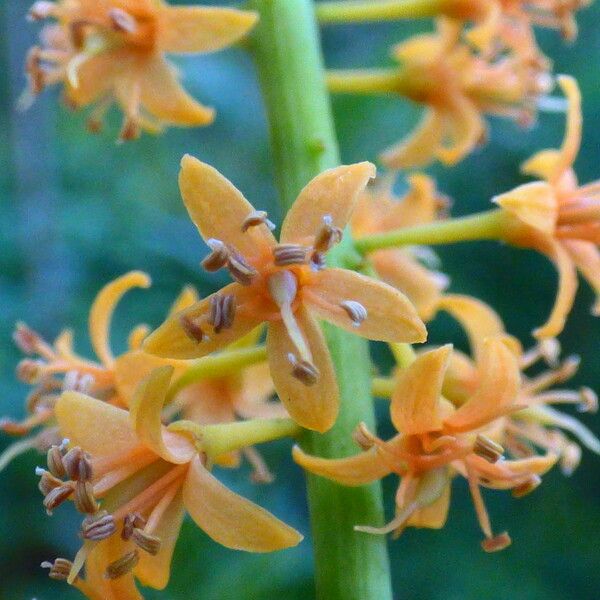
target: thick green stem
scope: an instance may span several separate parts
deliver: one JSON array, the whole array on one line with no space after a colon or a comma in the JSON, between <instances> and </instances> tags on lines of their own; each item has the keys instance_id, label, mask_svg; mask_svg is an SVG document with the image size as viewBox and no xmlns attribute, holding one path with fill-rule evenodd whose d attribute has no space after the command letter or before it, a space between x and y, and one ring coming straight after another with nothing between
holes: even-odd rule
<instances>
[{"instance_id":1,"label":"thick green stem","mask_svg":"<svg viewBox=\"0 0 600 600\"><path fill-rule=\"evenodd\" d=\"M446 3L445 0L335 0L327 2L322 2L317 5L316 11L319 21L324 24L329 23L339 23L362 22L405 19L432 17L436 16L442 12Z\"/></svg>"},{"instance_id":2,"label":"thick green stem","mask_svg":"<svg viewBox=\"0 0 600 600\"><path fill-rule=\"evenodd\" d=\"M249 4L261 14L251 43L257 65L269 120L273 155L282 208L289 209L301 188L321 171L339 165L339 156L325 79L312 0L252 0ZM383 524L382 488L377 484L355 488L345 488L320 477L308 475L308 490L315 558L317 597L323 600L390 600L392 596L385 538L354 532L354 524ZM327 327L326 334L339 381L341 396L341 410L335 426L325 435L309 432L303 436L302 444L305 451L325 457L339 457L355 454L357 449L352 440L352 432L361 420L374 427L374 416L370 387L370 364L367 342L334 328ZM353 259L354 250L347 235L344 242L328 255L329 265L343 266Z\"/></svg>"}]
</instances>

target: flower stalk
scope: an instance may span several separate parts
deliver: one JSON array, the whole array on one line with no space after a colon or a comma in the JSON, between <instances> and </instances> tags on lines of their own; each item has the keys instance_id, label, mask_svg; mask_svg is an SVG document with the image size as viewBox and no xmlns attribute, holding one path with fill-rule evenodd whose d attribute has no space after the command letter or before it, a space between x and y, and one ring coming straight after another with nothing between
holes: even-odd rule
<instances>
[{"instance_id":1,"label":"flower stalk","mask_svg":"<svg viewBox=\"0 0 600 600\"><path fill-rule=\"evenodd\" d=\"M260 13L260 21L251 39L251 46L257 66L269 122L276 181L283 211L288 210L301 188L313 177L324 170L337 166L340 161L326 86L313 3L309 0L252 0L249 5ZM380 485L346 488L309 474L308 490L315 558L317 597L323 599L389 600L392 596L386 543L384 539L355 532L353 526L362 522L383 523L383 506ZM374 426L368 347L364 340L337 329L326 327L326 334L340 387L341 409L335 426L326 434L305 433L301 442L306 451L326 457L347 456L358 452L350 434L362 420L370 427ZM327 255L330 266L347 266L356 256L347 234L343 241Z\"/></svg>"},{"instance_id":2,"label":"flower stalk","mask_svg":"<svg viewBox=\"0 0 600 600\"><path fill-rule=\"evenodd\" d=\"M334 0L332 1L319 3L316 8L317 18L321 24L368 22L433 17L438 15L444 8L444 0L355 0L347 1Z\"/></svg>"}]
</instances>

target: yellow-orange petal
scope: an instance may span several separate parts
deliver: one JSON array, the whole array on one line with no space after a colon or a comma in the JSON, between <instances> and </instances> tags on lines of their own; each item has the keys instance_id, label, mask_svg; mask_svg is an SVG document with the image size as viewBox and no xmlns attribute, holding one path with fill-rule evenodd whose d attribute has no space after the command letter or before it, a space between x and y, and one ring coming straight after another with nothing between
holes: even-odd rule
<instances>
[{"instance_id":1,"label":"yellow-orange petal","mask_svg":"<svg viewBox=\"0 0 600 600\"><path fill-rule=\"evenodd\" d=\"M480 383L472 397L455 412L444 420L444 426L452 431L462 432L476 429L505 414L515 407L521 381L520 370L517 357L512 348L508 347L503 336L495 336L486 339L483 346L481 357L478 367L480 374Z\"/></svg>"},{"instance_id":2,"label":"yellow-orange petal","mask_svg":"<svg viewBox=\"0 0 600 600\"><path fill-rule=\"evenodd\" d=\"M297 351L289 336L285 325L280 321L269 323L267 333L267 346L271 375L278 395L292 419L305 428L323 432L331 428L335 422L339 407L339 392L333 364L321 329L305 308L301 305L295 314L297 323L311 352L313 363L319 372L317 381L312 385L306 385L292 375L292 365L288 357L290 353L295 355Z\"/></svg>"},{"instance_id":3,"label":"yellow-orange petal","mask_svg":"<svg viewBox=\"0 0 600 600\"><path fill-rule=\"evenodd\" d=\"M139 442L130 425L128 412L101 401L77 392L68 391L63 393L55 405L55 414L61 435L69 439L72 446L79 446L94 456L102 456L114 454L125 454L139 446Z\"/></svg>"},{"instance_id":4,"label":"yellow-orange petal","mask_svg":"<svg viewBox=\"0 0 600 600\"><path fill-rule=\"evenodd\" d=\"M233 246L244 256L254 256L265 246L272 246L277 242L266 225L259 225L242 232L242 225L254 208L231 182L212 167L187 154L182 159L179 180L180 191L189 214L204 240L215 238Z\"/></svg>"},{"instance_id":5,"label":"yellow-orange petal","mask_svg":"<svg viewBox=\"0 0 600 600\"><path fill-rule=\"evenodd\" d=\"M148 288L151 283L150 277L145 273L138 271L132 271L114 280L103 287L96 297L90 311L89 320L89 329L92 346L97 356L106 367L112 366L114 359L109 342L110 326L111 320L115 307L126 292L135 287Z\"/></svg>"},{"instance_id":6,"label":"yellow-orange petal","mask_svg":"<svg viewBox=\"0 0 600 600\"><path fill-rule=\"evenodd\" d=\"M361 193L365 188L370 179L374 178L376 173L375 166L369 162L362 162L356 164L329 169L318 175L307 184L300 193L287 215L282 225L280 238L282 243L308 243L315 236L322 226L324 217L331 217L333 225L343 229L349 221L356 203Z\"/></svg>"},{"instance_id":7,"label":"yellow-orange petal","mask_svg":"<svg viewBox=\"0 0 600 600\"><path fill-rule=\"evenodd\" d=\"M159 34L157 44L165 53L204 53L217 51L233 44L244 36L256 23L258 19L258 13L250 11L243 11L230 8L194 6L171 6L163 5L159 13Z\"/></svg>"},{"instance_id":8,"label":"yellow-orange petal","mask_svg":"<svg viewBox=\"0 0 600 600\"><path fill-rule=\"evenodd\" d=\"M192 518L212 539L229 548L253 552L269 552L295 546L302 540L302 536L296 531L259 506L236 494L219 482L202 464L197 456L191 463L183 487L183 500L186 508Z\"/></svg>"},{"instance_id":9,"label":"yellow-orange petal","mask_svg":"<svg viewBox=\"0 0 600 600\"><path fill-rule=\"evenodd\" d=\"M406 41L395 45L392 49L392 56L397 60L403 62L410 63L414 62L419 63L429 63L439 59L442 46L440 36L436 34L422 34L413 36Z\"/></svg>"},{"instance_id":10,"label":"yellow-orange petal","mask_svg":"<svg viewBox=\"0 0 600 600\"><path fill-rule=\"evenodd\" d=\"M129 415L131 424L141 442L166 461L177 464L183 464L189 462L196 452L194 445L187 437L167 430L162 423L161 414L173 372L173 368L169 366L164 366L155 369L145 378L140 383L131 402Z\"/></svg>"},{"instance_id":11,"label":"yellow-orange petal","mask_svg":"<svg viewBox=\"0 0 600 600\"><path fill-rule=\"evenodd\" d=\"M585 241L575 240L563 240L562 244L582 275L592 288L596 296L596 299L591 311L594 316L600 316L600 252L594 243Z\"/></svg>"},{"instance_id":12,"label":"yellow-orange petal","mask_svg":"<svg viewBox=\"0 0 600 600\"><path fill-rule=\"evenodd\" d=\"M508 192L495 196L492 201L524 223L545 234L554 235L558 214L557 200L554 189L549 183L536 181L531 183L524 184Z\"/></svg>"},{"instance_id":13,"label":"yellow-orange petal","mask_svg":"<svg viewBox=\"0 0 600 600\"><path fill-rule=\"evenodd\" d=\"M358 486L370 483L382 478L392 472L390 468L374 448L354 456L336 459L328 459L315 456L305 453L299 446L294 446L292 453L295 462L311 473L321 476L346 486Z\"/></svg>"},{"instance_id":14,"label":"yellow-orange petal","mask_svg":"<svg viewBox=\"0 0 600 600\"><path fill-rule=\"evenodd\" d=\"M392 202L388 213L383 220L383 230L394 229L427 223L435 220L439 209L439 197L436 191L435 181L423 173L416 173L406 178L410 188L407 193L398 201Z\"/></svg>"},{"instance_id":15,"label":"yellow-orange petal","mask_svg":"<svg viewBox=\"0 0 600 600\"><path fill-rule=\"evenodd\" d=\"M157 329L146 338L143 345L143 351L165 358L184 359L198 358L228 346L248 333L260 324L260 317L256 315L254 310L243 310L244 303L249 294L248 290L237 283L233 283L221 289L218 293L224 295L235 295L237 308L232 327L224 329L215 334L208 321L212 295L207 297L179 313L170 317ZM186 334L182 325L182 319L189 319L200 324L205 334L200 343Z\"/></svg>"},{"instance_id":16,"label":"yellow-orange petal","mask_svg":"<svg viewBox=\"0 0 600 600\"><path fill-rule=\"evenodd\" d=\"M321 318L353 333L374 340L412 343L425 341L427 336L425 326L419 317L414 306L406 296L388 284L346 269L329 268L316 273L310 285L303 288L303 301ZM367 317L357 326L340 303L349 301L358 302L367 310Z\"/></svg>"},{"instance_id":17,"label":"yellow-orange petal","mask_svg":"<svg viewBox=\"0 0 600 600\"><path fill-rule=\"evenodd\" d=\"M453 165L457 163L474 150L484 136L486 129L485 124L480 113L474 104L466 98L458 97L447 108L443 108L445 136L449 142L441 145L436 152L437 158L446 165Z\"/></svg>"},{"instance_id":18,"label":"yellow-orange petal","mask_svg":"<svg viewBox=\"0 0 600 600\"><path fill-rule=\"evenodd\" d=\"M171 65L160 55L155 55L140 68L140 101L142 106L154 117L160 121L181 126L199 126L211 124L214 119L214 110L204 106L191 97L180 84L175 68Z\"/></svg>"},{"instance_id":19,"label":"yellow-orange petal","mask_svg":"<svg viewBox=\"0 0 600 600\"><path fill-rule=\"evenodd\" d=\"M411 365L397 375L397 382L392 396L390 410L392 422L399 432L406 435L425 433L442 429L442 417L440 405L441 393L444 377L452 349L452 345L448 344L437 349L426 352L417 357Z\"/></svg>"},{"instance_id":20,"label":"yellow-orange petal","mask_svg":"<svg viewBox=\"0 0 600 600\"><path fill-rule=\"evenodd\" d=\"M460 406L465 403L472 394L476 391L480 378L480 373L473 360L469 357L455 349L452 353L444 379L444 383L442 389L444 397L451 401L454 406Z\"/></svg>"},{"instance_id":21,"label":"yellow-orange petal","mask_svg":"<svg viewBox=\"0 0 600 600\"><path fill-rule=\"evenodd\" d=\"M254 418L281 418L290 416L280 402L270 400L276 394L268 363L264 363L251 366L244 370L240 383L233 392L233 400L236 413L245 419Z\"/></svg>"},{"instance_id":22,"label":"yellow-orange petal","mask_svg":"<svg viewBox=\"0 0 600 600\"><path fill-rule=\"evenodd\" d=\"M168 314L173 315L191 306L200 300L197 290L191 285L187 285L182 290L171 306Z\"/></svg>"}]
</instances>

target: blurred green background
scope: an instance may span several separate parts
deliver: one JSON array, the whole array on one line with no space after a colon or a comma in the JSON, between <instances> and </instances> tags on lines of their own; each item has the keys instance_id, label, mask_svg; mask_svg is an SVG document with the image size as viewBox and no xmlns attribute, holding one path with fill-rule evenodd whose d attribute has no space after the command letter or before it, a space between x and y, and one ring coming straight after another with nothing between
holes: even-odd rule
<instances>
[{"instance_id":1,"label":"blurred green background","mask_svg":"<svg viewBox=\"0 0 600 600\"><path fill-rule=\"evenodd\" d=\"M93 137L84 131L84 117L58 106L56 90L46 92L27 113L18 114L13 106L25 83L21 68L26 49L34 42L38 27L24 22L28 1L7 0L0 6L0 262L0 414L18 418L27 389L13 378L19 356L10 339L15 321L22 319L51 339L64 325L75 328L77 349L88 354L87 313L95 293L105 282L133 268L148 271L155 282L150 290L132 292L120 306L113 328L115 349L123 349L128 329L138 321L157 325L182 285L191 281L205 294L222 285L221 275L205 276L197 266L206 251L183 210L177 187L178 162L186 151L215 166L235 183L253 203L279 221L263 108L251 60L240 50L180 60L186 86L196 98L219 109L215 125L204 129L169 131L161 137L115 145L119 119L115 114L103 134ZM479 548L480 537L464 481L455 481L450 520L443 531L410 530L391 545L395 597L411 599L596 599L600 597L600 459L585 452L581 468L569 479L554 471L534 494L518 501L503 493L486 494L496 531L510 530L514 545L500 554L486 555ZM248 483L248 471L221 473L223 480L309 536L298 548L267 556L239 554L217 546L187 520L177 547L170 586L161 594L148 590L147 598L245 600L284 597L288 600L313 598L311 547L302 474L289 457L289 443L280 442L263 450L269 464L278 476L275 484L262 488ZM45 517L33 471L40 458L30 453L11 465L0 477L0 599L77 599L78 593L45 577L39 562L59 556L73 556L78 547L76 514L69 508L58 510L52 518ZM446 270L452 278L451 291L471 293L495 305L513 333L528 346L531 328L546 318L555 289L555 273L543 257L489 243L459 245L439 250ZM487 208L491 196L522 182L517 165L535 150L561 143L564 115L543 113L537 126L527 132L508 122L492 120L490 143L453 170L432 169L441 190L454 198L456 216ZM576 43L566 47L553 32L540 32L541 45L554 61L556 71L575 75L583 90L585 119L584 142L576 167L584 183L600 175L600 2L579 14L580 34ZM396 99L334 98L334 109L344 162L375 158L377 151L409 131L419 117L419 109ZM413 33L431 28L431 22L325 28L323 38L327 64L335 68L388 64L387 47ZM598 338L600 323L587 314L594 297L584 284L562 340L565 353L581 353L584 362L574 385L585 383L599 390ZM439 318L431 327L432 342L453 342L464 348L465 339L451 320ZM387 510L392 511L393 477L385 481ZM600 434L599 417L583 416L583 421ZM383 435L389 432L383 404L379 409ZM2 437L0 449L10 441Z\"/></svg>"}]
</instances>

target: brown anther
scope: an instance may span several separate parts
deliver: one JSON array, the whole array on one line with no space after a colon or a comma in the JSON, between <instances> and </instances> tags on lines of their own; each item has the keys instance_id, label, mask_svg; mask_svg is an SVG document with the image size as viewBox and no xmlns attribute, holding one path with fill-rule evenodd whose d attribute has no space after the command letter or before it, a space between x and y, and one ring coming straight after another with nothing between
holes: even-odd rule
<instances>
[{"instance_id":1,"label":"brown anther","mask_svg":"<svg viewBox=\"0 0 600 600\"><path fill-rule=\"evenodd\" d=\"M579 445L571 442L566 445L562 450L560 461L560 466L562 473L566 476L571 476L580 463L582 451Z\"/></svg>"},{"instance_id":2,"label":"brown anther","mask_svg":"<svg viewBox=\"0 0 600 600\"><path fill-rule=\"evenodd\" d=\"M375 443L373 434L369 431L365 423L361 422L355 429L352 434L352 437L354 441L362 450L366 451L372 448Z\"/></svg>"},{"instance_id":3,"label":"brown anther","mask_svg":"<svg viewBox=\"0 0 600 600\"><path fill-rule=\"evenodd\" d=\"M310 265L313 271L320 271L326 267L326 261L325 254L321 252L314 251L311 255L309 262Z\"/></svg>"},{"instance_id":4,"label":"brown anther","mask_svg":"<svg viewBox=\"0 0 600 600\"><path fill-rule=\"evenodd\" d=\"M69 478L75 481L90 481L92 477L92 467L88 455L79 447L73 447L63 458L63 463Z\"/></svg>"},{"instance_id":5,"label":"brown anther","mask_svg":"<svg viewBox=\"0 0 600 600\"><path fill-rule=\"evenodd\" d=\"M557 378L555 382L563 382L568 380L575 375L579 367L581 360L579 356L575 355L571 355L566 358L556 371Z\"/></svg>"},{"instance_id":6,"label":"brown anther","mask_svg":"<svg viewBox=\"0 0 600 600\"><path fill-rule=\"evenodd\" d=\"M356 301L350 300L346 300L340 303L340 307L347 313L349 317L352 321L355 327L359 327L368 315L366 308L360 303Z\"/></svg>"},{"instance_id":7,"label":"brown anther","mask_svg":"<svg viewBox=\"0 0 600 600\"><path fill-rule=\"evenodd\" d=\"M121 535L122 540L128 540L132 537L134 529L137 528L142 529L146 524L146 520L138 513L129 513L124 519Z\"/></svg>"},{"instance_id":8,"label":"brown anther","mask_svg":"<svg viewBox=\"0 0 600 600\"><path fill-rule=\"evenodd\" d=\"M94 496L92 484L88 481L79 481L76 483L74 499L75 506L78 511L85 514L93 514L97 512L99 508L99 506Z\"/></svg>"},{"instance_id":9,"label":"brown anther","mask_svg":"<svg viewBox=\"0 0 600 600\"><path fill-rule=\"evenodd\" d=\"M40 476L40 480L38 483L38 488L41 493L46 496L53 490L59 487L64 485L64 482L60 479L56 477L50 472L45 470L38 467L36 470L36 475Z\"/></svg>"},{"instance_id":10,"label":"brown anther","mask_svg":"<svg viewBox=\"0 0 600 600\"><path fill-rule=\"evenodd\" d=\"M504 454L504 448L488 437L482 434L478 434L473 449L474 453L492 464L497 462Z\"/></svg>"},{"instance_id":11,"label":"brown anther","mask_svg":"<svg viewBox=\"0 0 600 600\"><path fill-rule=\"evenodd\" d=\"M323 224L316 234L313 246L317 252L327 252L332 247L341 241L343 233L341 229L333 224L331 216L328 215L323 218Z\"/></svg>"},{"instance_id":12,"label":"brown anther","mask_svg":"<svg viewBox=\"0 0 600 600\"><path fill-rule=\"evenodd\" d=\"M217 293L212 296L210 300L210 308L209 321L213 326L215 334L219 333L224 329L232 328L231 327L234 321L236 309L236 300L233 294L222 295Z\"/></svg>"},{"instance_id":13,"label":"brown anther","mask_svg":"<svg viewBox=\"0 0 600 600\"><path fill-rule=\"evenodd\" d=\"M74 369L66 373L64 378L62 387L63 391L76 391L82 393L89 394L93 387L95 381L93 376L87 373L80 373Z\"/></svg>"},{"instance_id":14,"label":"brown anther","mask_svg":"<svg viewBox=\"0 0 600 600\"><path fill-rule=\"evenodd\" d=\"M52 579L65 581L67 580L73 564L72 562L66 559L62 558L57 558L54 562L46 561L42 562L40 566L45 569L50 569L48 576Z\"/></svg>"},{"instance_id":15,"label":"brown anther","mask_svg":"<svg viewBox=\"0 0 600 600\"><path fill-rule=\"evenodd\" d=\"M242 232L245 232L252 227L261 225L265 225L271 230L275 229L275 225L268 218L267 212L255 210L250 213L245 219L242 224L241 228Z\"/></svg>"},{"instance_id":16,"label":"brown anther","mask_svg":"<svg viewBox=\"0 0 600 600\"><path fill-rule=\"evenodd\" d=\"M238 254L230 254L230 255L227 261L227 267L233 279L242 285L246 286L251 284L254 279L258 275L258 271L248 264L242 256Z\"/></svg>"},{"instance_id":17,"label":"brown anther","mask_svg":"<svg viewBox=\"0 0 600 600\"><path fill-rule=\"evenodd\" d=\"M274 264L277 266L287 266L297 264L305 264L307 260L307 255L308 249L304 246L293 244L281 244L274 247L273 250Z\"/></svg>"},{"instance_id":18,"label":"brown anther","mask_svg":"<svg viewBox=\"0 0 600 600\"><path fill-rule=\"evenodd\" d=\"M32 21L38 21L46 19L53 15L55 11L56 6L54 2L43 0L38 0L31 6L28 12L27 16L27 20Z\"/></svg>"},{"instance_id":19,"label":"brown anther","mask_svg":"<svg viewBox=\"0 0 600 600\"><path fill-rule=\"evenodd\" d=\"M83 521L81 527L81 531L83 538L95 541L99 541L107 538L116 532L116 524L113 516L106 511L103 510L87 517Z\"/></svg>"},{"instance_id":20,"label":"brown anther","mask_svg":"<svg viewBox=\"0 0 600 600\"><path fill-rule=\"evenodd\" d=\"M55 509L67 500L73 493L73 485L70 483L63 483L63 484L53 488L46 495L43 501L43 505L48 515L51 515L53 510Z\"/></svg>"},{"instance_id":21,"label":"brown anther","mask_svg":"<svg viewBox=\"0 0 600 600\"><path fill-rule=\"evenodd\" d=\"M540 476L536 474L532 474L525 482L517 486L512 489L512 497L519 498L527 495L534 491L541 484L542 480Z\"/></svg>"},{"instance_id":22,"label":"brown anther","mask_svg":"<svg viewBox=\"0 0 600 600\"><path fill-rule=\"evenodd\" d=\"M16 377L22 382L31 385L38 383L43 373L43 370L46 365L42 360L23 359L18 364L16 370Z\"/></svg>"},{"instance_id":23,"label":"brown anther","mask_svg":"<svg viewBox=\"0 0 600 600\"><path fill-rule=\"evenodd\" d=\"M18 322L13 333L13 340L21 352L28 354L33 354L37 353L39 348L43 343L41 336L22 322Z\"/></svg>"},{"instance_id":24,"label":"brown anther","mask_svg":"<svg viewBox=\"0 0 600 600\"><path fill-rule=\"evenodd\" d=\"M28 75L29 81L29 89L32 94L36 95L42 92L45 86L45 75L43 70L41 67L41 48L34 46L29 51L26 58L25 67L26 74Z\"/></svg>"},{"instance_id":25,"label":"brown anther","mask_svg":"<svg viewBox=\"0 0 600 600\"><path fill-rule=\"evenodd\" d=\"M47 465L49 470L51 474L57 478L64 478L66 474L66 470L63 461L63 452L61 447L53 444L47 452Z\"/></svg>"},{"instance_id":26,"label":"brown anther","mask_svg":"<svg viewBox=\"0 0 600 600\"><path fill-rule=\"evenodd\" d=\"M134 528L130 539L141 549L154 556L159 552L161 545L161 539L144 531L144 530L136 527Z\"/></svg>"},{"instance_id":27,"label":"brown anther","mask_svg":"<svg viewBox=\"0 0 600 600\"><path fill-rule=\"evenodd\" d=\"M123 142L135 140L135 139L139 138L141 132L140 127L138 121L129 117L125 117L123 121L122 127L118 137L119 141Z\"/></svg>"},{"instance_id":28,"label":"brown anther","mask_svg":"<svg viewBox=\"0 0 600 600\"><path fill-rule=\"evenodd\" d=\"M136 549L127 553L117 560L109 564L105 572L105 578L110 579L116 579L132 571L139 561L139 553Z\"/></svg>"},{"instance_id":29,"label":"brown anther","mask_svg":"<svg viewBox=\"0 0 600 600\"><path fill-rule=\"evenodd\" d=\"M201 266L208 272L213 272L217 271L225 266L230 256L230 251L226 245L221 241L212 237L206 242L212 252L201 262Z\"/></svg>"},{"instance_id":30,"label":"brown anther","mask_svg":"<svg viewBox=\"0 0 600 600\"><path fill-rule=\"evenodd\" d=\"M306 360L302 360L298 361L296 357L291 353L288 354L288 359L292 365L292 375L306 386L313 386L318 380L319 376L319 372L316 366Z\"/></svg>"},{"instance_id":31,"label":"brown anther","mask_svg":"<svg viewBox=\"0 0 600 600\"><path fill-rule=\"evenodd\" d=\"M117 8L110 8L108 15L114 30L127 33L134 33L137 29L137 21L132 15L121 9Z\"/></svg>"},{"instance_id":32,"label":"brown anther","mask_svg":"<svg viewBox=\"0 0 600 600\"><path fill-rule=\"evenodd\" d=\"M186 335L192 340L199 343L206 337L204 332L200 326L190 317L186 315L180 315L179 320L180 324Z\"/></svg>"},{"instance_id":33,"label":"brown anther","mask_svg":"<svg viewBox=\"0 0 600 600\"><path fill-rule=\"evenodd\" d=\"M74 21L69 24L70 36L72 44L77 50L82 49L85 43L86 36L86 32L88 31L90 24L87 20L79 20L78 21Z\"/></svg>"},{"instance_id":34,"label":"brown anther","mask_svg":"<svg viewBox=\"0 0 600 600\"><path fill-rule=\"evenodd\" d=\"M579 389L579 393L581 401L578 407L579 412L587 412L596 413L598 410L598 396L590 387L584 386Z\"/></svg>"},{"instance_id":35,"label":"brown anther","mask_svg":"<svg viewBox=\"0 0 600 600\"><path fill-rule=\"evenodd\" d=\"M508 533L504 532L497 535L486 539L481 542L481 545L484 551L490 553L500 551L506 548L511 545L512 541Z\"/></svg>"}]
</instances>

